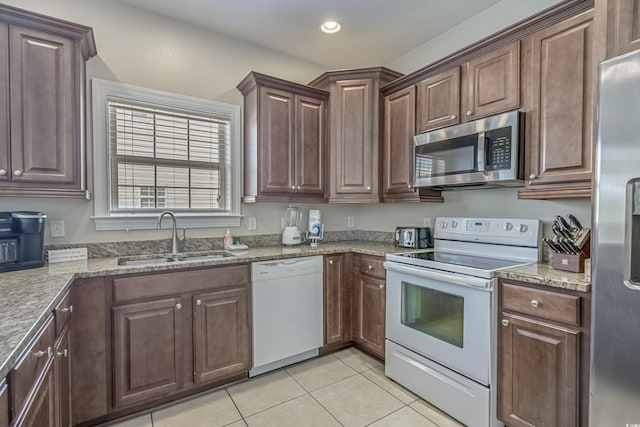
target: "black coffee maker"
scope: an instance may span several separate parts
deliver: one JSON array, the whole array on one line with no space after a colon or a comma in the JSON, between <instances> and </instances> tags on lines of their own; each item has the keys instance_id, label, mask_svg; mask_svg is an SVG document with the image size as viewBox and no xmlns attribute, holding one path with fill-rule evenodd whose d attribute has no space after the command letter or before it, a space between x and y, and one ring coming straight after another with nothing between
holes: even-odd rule
<instances>
[{"instance_id":1,"label":"black coffee maker","mask_svg":"<svg viewBox=\"0 0 640 427\"><path fill-rule=\"evenodd\" d=\"M21 211L17 212L0 212L0 272L40 267L44 265L44 235L46 214L40 212Z\"/></svg>"}]
</instances>

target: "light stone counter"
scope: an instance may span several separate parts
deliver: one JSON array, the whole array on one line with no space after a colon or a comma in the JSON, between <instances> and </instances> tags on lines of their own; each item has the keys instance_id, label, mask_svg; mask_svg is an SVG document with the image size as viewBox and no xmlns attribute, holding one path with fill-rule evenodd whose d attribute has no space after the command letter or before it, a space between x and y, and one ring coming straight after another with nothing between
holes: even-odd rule
<instances>
[{"instance_id":1,"label":"light stone counter","mask_svg":"<svg viewBox=\"0 0 640 427\"><path fill-rule=\"evenodd\" d=\"M516 280L550 287L566 289L582 292L590 292L591 288L591 282L589 277L583 273L576 273L553 269L550 264L544 263L532 264L502 270L498 272L498 277L506 279Z\"/></svg>"},{"instance_id":2,"label":"light stone counter","mask_svg":"<svg viewBox=\"0 0 640 427\"><path fill-rule=\"evenodd\" d=\"M188 268L242 263L256 261L347 252L351 252L379 256L403 251L391 244L366 241L340 241L342 242L321 243L319 248L313 249L306 245L290 248L279 246L257 247L231 257L205 261L194 261L138 266L119 266L117 257L98 258L47 265L41 268L0 273L0 380L5 377L18 358L68 289L75 278L83 278L136 273L168 271ZM498 277L586 292L590 292L590 282L585 279L585 275L554 270L547 264L535 264L501 271Z\"/></svg>"},{"instance_id":3,"label":"light stone counter","mask_svg":"<svg viewBox=\"0 0 640 427\"><path fill-rule=\"evenodd\" d=\"M0 273L0 380L5 377L18 358L69 288L75 278L81 278L136 273L175 270L196 267L232 264L265 260L348 252L360 253L379 256L401 250L391 244L362 241L345 241L332 243L321 243L319 248L313 249L306 245L290 248L279 246L254 248L234 256L214 260L181 262L130 267L118 265L118 258L92 258L88 260L50 264L40 268Z\"/></svg>"}]
</instances>

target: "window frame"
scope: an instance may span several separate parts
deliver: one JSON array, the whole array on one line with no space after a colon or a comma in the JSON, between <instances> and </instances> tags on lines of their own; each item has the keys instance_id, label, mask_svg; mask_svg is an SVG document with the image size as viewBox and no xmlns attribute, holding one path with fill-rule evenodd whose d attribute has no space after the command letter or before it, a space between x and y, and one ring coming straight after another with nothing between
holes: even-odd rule
<instances>
[{"instance_id":1,"label":"window frame","mask_svg":"<svg viewBox=\"0 0 640 427\"><path fill-rule=\"evenodd\" d=\"M94 214L91 218L95 221L96 230L119 230L156 229L158 212L110 212L110 197L109 142L108 127L109 120L108 101L113 100L155 106L159 108L170 109L190 114L197 114L222 116L230 120L229 136L230 140L229 183L229 209L221 212L196 212L175 211L178 226L190 228L221 227L238 227L241 220L242 157L241 124L241 110L240 106L156 90L133 85L92 78L93 161Z\"/></svg>"}]
</instances>

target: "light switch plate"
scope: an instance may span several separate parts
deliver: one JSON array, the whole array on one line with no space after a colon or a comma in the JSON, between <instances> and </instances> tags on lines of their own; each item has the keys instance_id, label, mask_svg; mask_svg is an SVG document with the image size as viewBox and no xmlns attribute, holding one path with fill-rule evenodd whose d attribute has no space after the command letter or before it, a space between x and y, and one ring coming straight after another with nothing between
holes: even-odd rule
<instances>
[{"instance_id":1,"label":"light switch plate","mask_svg":"<svg viewBox=\"0 0 640 427\"><path fill-rule=\"evenodd\" d=\"M355 220L353 216L348 216L347 219L347 227L350 228L354 228L355 226Z\"/></svg>"},{"instance_id":2,"label":"light switch plate","mask_svg":"<svg viewBox=\"0 0 640 427\"><path fill-rule=\"evenodd\" d=\"M251 231L255 231L257 228L257 221L255 217L249 217L248 220L248 230Z\"/></svg>"}]
</instances>

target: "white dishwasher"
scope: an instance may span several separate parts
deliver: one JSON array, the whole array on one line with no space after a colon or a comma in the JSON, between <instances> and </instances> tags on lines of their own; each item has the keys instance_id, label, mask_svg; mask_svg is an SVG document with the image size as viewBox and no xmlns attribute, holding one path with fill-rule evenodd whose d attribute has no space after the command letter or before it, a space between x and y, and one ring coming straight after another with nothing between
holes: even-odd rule
<instances>
[{"instance_id":1,"label":"white dishwasher","mask_svg":"<svg viewBox=\"0 0 640 427\"><path fill-rule=\"evenodd\" d=\"M249 373L251 377L319 355L318 350L323 344L323 256L305 257L252 263L252 314L253 336L253 366Z\"/></svg>"}]
</instances>

